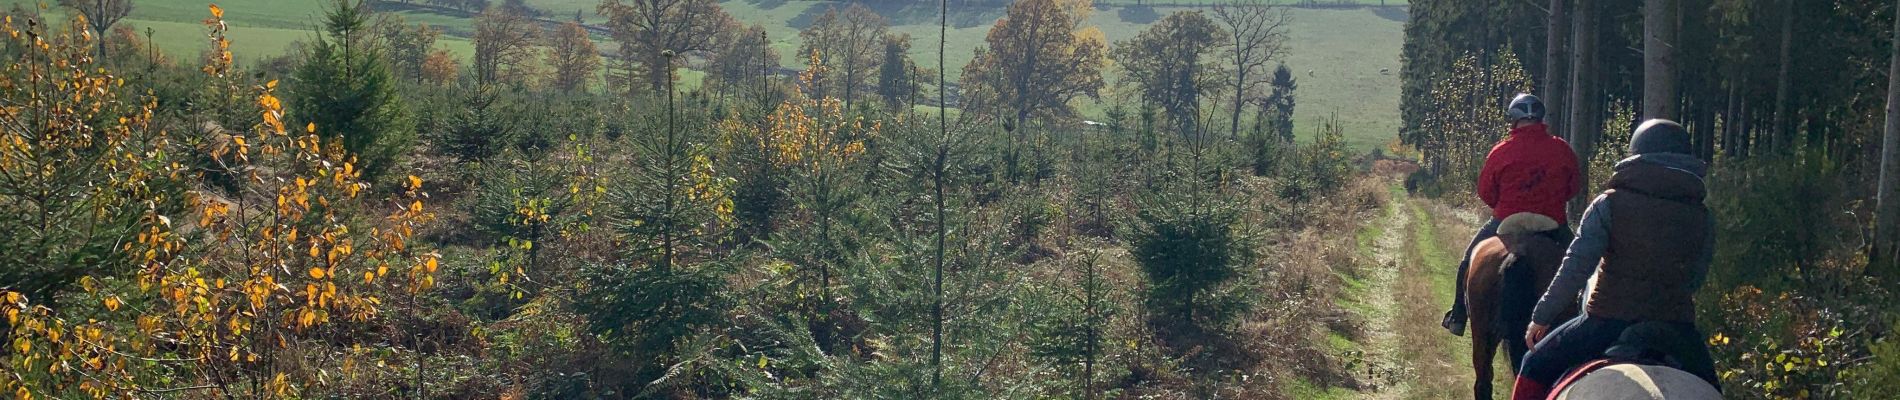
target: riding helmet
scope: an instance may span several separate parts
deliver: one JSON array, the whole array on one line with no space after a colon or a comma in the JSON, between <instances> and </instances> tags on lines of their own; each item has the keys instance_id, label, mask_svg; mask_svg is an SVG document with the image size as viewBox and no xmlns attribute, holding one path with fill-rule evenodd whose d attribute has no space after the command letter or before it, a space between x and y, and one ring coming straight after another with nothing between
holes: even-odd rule
<instances>
[{"instance_id":1,"label":"riding helmet","mask_svg":"<svg viewBox=\"0 0 1900 400\"><path fill-rule=\"evenodd\" d=\"M1511 102L1508 108L1507 113L1510 121L1514 122L1527 119L1543 121L1546 111L1543 102L1536 96L1529 94L1518 94Z\"/></svg>"},{"instance_id":2,"label":"riding helmet","mask_svg":"<svg viewBox=\"0 0 1900 400\"><path fill-rule=\"evenodd\" d=\"M1628 149L1631 154L1668 153L1689 154L1694 152L1690 135L1681 125L1673 121L1665 119L1651 119L1640 125L1634 132Z\"/></svg>"}]
</instances>

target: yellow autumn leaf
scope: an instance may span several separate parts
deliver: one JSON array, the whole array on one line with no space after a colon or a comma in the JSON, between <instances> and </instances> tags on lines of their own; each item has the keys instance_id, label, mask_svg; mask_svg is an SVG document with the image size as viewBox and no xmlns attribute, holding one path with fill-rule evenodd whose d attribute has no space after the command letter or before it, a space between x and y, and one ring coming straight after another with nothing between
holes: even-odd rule
<instances>
[{"instance_id":1,"label":"yellow autumn leaf","mask_svg":"<svg viewBox=\"0 0 1900 400\"><path fill-rule=\"evenodd\" d=\"M306 128L307 132L311 133L315 133L316 131L316 125L312 122L307 124Z\"/></svg>"},{"instance_id":2,"label":"yellow autumn leaf","mask_svg":"<svg viewBox=\"0 0 1900 400\"><path fill-rule=\"evenodd\" d=\"M272 80L268 82L265 85L267 89L274 89L278 86L279 82L278 80ZM215 5L212 7L216 7Z\"/></svg>"},{"instance_id":3,"label":"yellow autumn leaf","mask_svg":"<svg viewBox=\"0 0 1900 400\"><path fill-rule=\"evenodd\" d=\"M116 311L120 308L121 304L120 299L116 296L108 296L103 302L105 307L110 311Z\"/></svg>"},{"instance_id":4,"label":"yellow autumn leaf","mask_svg":"<svg viewBox=\"0 0 1900 400\"><path fill-rule=\"evenodd\" d=\"M320 267L312 267L309 271L309 275L314 279L322 279L325 275L325 270Z\"/></svg>"}]
</instances>

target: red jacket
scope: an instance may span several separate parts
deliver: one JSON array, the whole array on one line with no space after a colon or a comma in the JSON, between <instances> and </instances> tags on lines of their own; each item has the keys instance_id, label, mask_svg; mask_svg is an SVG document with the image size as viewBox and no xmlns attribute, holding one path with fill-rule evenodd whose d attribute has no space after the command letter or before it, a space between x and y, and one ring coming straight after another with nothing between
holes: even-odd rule
<instances>
[{"instance_id":1,"label":"red jacket","mask_svg":"<svg viewBox=\"0 0 1900 400\"><path fill-rule=\"evenodd\" d=\"M1509 137L1495 146L1487 157L1479 178L1478 193L1482 201L1493 209L1495 218L1501 219L1520 212L1535 212L1567 224L1566 204L1581 188L1576 155L1566 141L1549 134L1547 125L1541 123L1512 129Z\"/></svg>"}]
</instances>

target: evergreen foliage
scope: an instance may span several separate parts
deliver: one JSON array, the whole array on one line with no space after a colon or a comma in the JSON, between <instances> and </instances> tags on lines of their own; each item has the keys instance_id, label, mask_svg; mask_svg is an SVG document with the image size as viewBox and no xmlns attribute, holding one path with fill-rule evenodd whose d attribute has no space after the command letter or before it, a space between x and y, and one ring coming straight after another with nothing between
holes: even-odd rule
<instances>
[{"instance_id":1,"label":"evergreen foliage","mask_svg":"<svg viewBox=\"0 0 1900 400\"><path fill-rule=\"evenodd\" d=\"M318 38L306 61L295 73L296 82L292 85L291 108L294 112L293 120L315 125L342 143L344 149L357 157L366 175L373 181L395 165L398 155L405 155L415 138L414 126L397 92L397 87L381 49L370 37L369 22L371 17L364 3L354 0L337 0L323 20L324 34Z\"/></svg>"}]
</instances>

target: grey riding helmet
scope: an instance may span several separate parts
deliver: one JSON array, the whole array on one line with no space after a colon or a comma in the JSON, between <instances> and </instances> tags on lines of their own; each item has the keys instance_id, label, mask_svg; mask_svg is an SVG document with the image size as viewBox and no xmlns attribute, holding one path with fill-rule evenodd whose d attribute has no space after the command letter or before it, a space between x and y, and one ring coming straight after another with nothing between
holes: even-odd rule
<instances>
[{"instance_id":1,"label":"grey riding helmet","mask_svg":"<svg viewBox=\"0 0 1900 400\"><path fill-rule=\"evenodd\" d=\"M1539 121L1543 120L1546 112L1545 106L1539 97L1529 94L1518 94L1511 102L1507 110L1507 114L1510 121L1514 122L1524 120L1535 120Z\"/></svg>"},{"instance_id":2,"label":"grey riding helmet","mask_svg":"<svg viewBox=\"0 0 1900 400\"><path fill-rule=\"evenodd\" d=\"M1684 127L1673 121L1665 119L1651 119L1640 125L1633 133L1628 150L1632 154L1667 153L1692 154L1693 150L1692 139Z\"/></svg>"}]
</instances>

